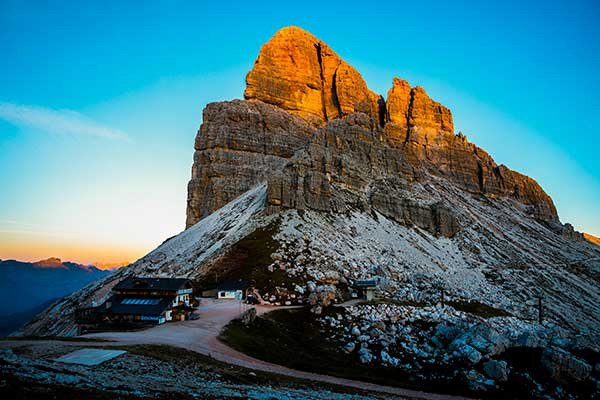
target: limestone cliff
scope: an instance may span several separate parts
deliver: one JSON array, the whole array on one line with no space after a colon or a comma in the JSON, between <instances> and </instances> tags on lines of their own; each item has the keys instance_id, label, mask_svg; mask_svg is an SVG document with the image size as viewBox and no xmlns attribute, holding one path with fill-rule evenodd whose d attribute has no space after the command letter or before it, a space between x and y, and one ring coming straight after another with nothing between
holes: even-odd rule
<instances>
[{"instance_id":1,"label":"limestone cliff","mask_svg":"<svg viewBox=\"0 0 600 400\"><path fill-rule=\"evenodd\" d=\"M455 136L451 111L439 103L429 98L425 90L419 87L410 88L407 82L394 78L392 87L388 93L385 131L390 147L401 149L409 163L415 166L421 166L436 174L447 177L466 190L491 197L506 196L511 197L530 207L530 214L536 218L544 221L557 222L558 216L552 200L533 179L509 169L503 165L497 165L488 153L468 141L462 132Z\"/></svg>"},{"instance_id":2,"label":"limestone cliff","mask_svg":"<svg viewBox=\"0 0 600 400\"><path fill-rule=\"evenodd\" d=\"M384 132L377 128L377 123L364 114L353 114L329 123L315 135L306 149L300 152L282 170L270 175L268 183L268 200L270 212L276 212L288 208L303 210L333 211L337 213L346 213L356 209L365 211L372 209L406 225L414 225L430 232L435 235L452 236L459 230L459 225L451 209L452 205L430 195L418 196L414 188L415 184L426 182L429 177L424 170L415 167L408 162L403 152L388 146Z\"/></svg>"},{"instance_id":3,"label":"limestone cliff","mask_svg":"<svg viewBox=\"0 0 600 400\"><path fill-rule=\"evenodd\" d=\"M282 167L295 151L306 143L313 133L315 129L303 120L279 108L256 100L246 101L235 100L228 102L211 103L204 110L202 124L196 138L192 177L188 185L187 218L186 227L189 227L261 182L266 180L269 173Z\"/></svg>"},{"instance_id":4,"label":"limestone cliff","mask_svg":"<svg viewBox=\"0 0 600 400\"><path fill-rule=\"evenodd\" d=\"M366 204L388 204L403 221L415 221L433 231L451 234L458 228L450 222L451 229L439 225L441 209L427 204L415 218L415 202L407 199L399 211L393 191L388 191L387 200L377 194L379 182L394 178L409 182L426 173L448 179L464 190L491 198L509 197L523 204L530 216L560 228L555 207L551 199L534 180L496 163L485 151L468 142L462 133L455 135L451 110L429 97L423 88L410 86L407 81L394 78L386 100L370 91L359 73L336 54L328 45L300 28L288 27L280 30L262 47L253 68L246 77L245 101L238 101L209 104L204 112L203 121L196 140L192 178L188 187L187 228L269 177L269 201L272 206L287 208L299 207L324 211L338 211L346 208L350 190ZM344 188L344 195L333 189L336 185ZM283 168L297 150L300 154Z\"/></svg>"}]
</instances>

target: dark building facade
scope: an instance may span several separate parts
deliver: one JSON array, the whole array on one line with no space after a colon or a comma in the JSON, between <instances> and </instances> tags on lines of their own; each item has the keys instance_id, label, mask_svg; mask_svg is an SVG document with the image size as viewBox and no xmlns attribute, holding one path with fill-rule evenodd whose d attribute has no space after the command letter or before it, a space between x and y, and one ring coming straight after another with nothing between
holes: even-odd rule
<instances>
[{"instance_id":1,"label":"dark building facade","mask_svg":"<svg viewBox=\"0 0 600 400\"><path fill-rule=\"evenodd\" d=\"M161 278L131 277L123 280L113 287L111 296L102 306L78 310L75 315L77 322L83 325L92 325L102 323L106 323L114 325L121 323L126 324L160 324L174 320L184 320L189 318L197 304L193 294L193 288L189 279L179 278Z\"/></svg>"}]
</instances>

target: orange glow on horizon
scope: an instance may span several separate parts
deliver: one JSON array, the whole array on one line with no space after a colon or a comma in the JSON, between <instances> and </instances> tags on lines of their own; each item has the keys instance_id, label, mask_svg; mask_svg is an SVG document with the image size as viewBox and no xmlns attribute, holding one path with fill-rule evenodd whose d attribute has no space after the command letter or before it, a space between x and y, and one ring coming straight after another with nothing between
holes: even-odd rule
<instances>
[{"instance_id":1,"label":"orange glow on horizon","mask_svg":"<svg viewBox=\"0 0 600 400\"><path fill-rule=\"evenodd\" d=\"M0 260L14 259L20 261L34 262L52 257L60 258L63 262L68 261L88 265L94 265L102 269L108 269L129 264L148 253L152 249L146 248L128 248L112 244L100 243L88 243L84 241L69 240L62 238L18 237L0 233Z\"/></svg>"},{"instance_id":2,"label":"orange glow on horizon","mask_svg":"<svg viewBox=\"0 0 600 400\"><path fill-rule=\"evenodd\" d=\"M126 261L122 262L95 262L89 263L92 265L100 269L105 270L111 269L118 268L129 265L132 261Z\"/></svg>"}]
</instances>

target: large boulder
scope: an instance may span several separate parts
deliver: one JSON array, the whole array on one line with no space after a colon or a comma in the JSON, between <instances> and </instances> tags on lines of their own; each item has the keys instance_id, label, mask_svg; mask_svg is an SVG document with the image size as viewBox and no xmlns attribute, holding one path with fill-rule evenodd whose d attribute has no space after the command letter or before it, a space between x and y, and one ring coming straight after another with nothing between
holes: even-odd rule
<instances>
[{"instance_id":1,"label":"large boulder","mask_svg":"<svg viewBox=\"0 0 600 400\"><path fill-rule=\"evenodd\" d=\"M457 326L441 323L437 325L434 336L433 336L439 344L447 346L454 340L463 334L463 330Z\"/></svg>"},{"instance_id":2,"label":"large boulder","mask_svg":"<svg viewBox=\"0 0 600 400\"><path fill-rule=\"evenodd\" d=\"M240 319L243 325L248 326L255 320L257 315L256 309L257 308L253 307L241 314Z\"/></svg>"},{"instance_id":3,"label":"large boulder","mask_svg":"<svg viewBox=\"0 0 600 400\"><path fill-rule=\"evenodd\" d=\"M590 375L592 371L592 366L585 361L577 357L565 350L552 346L553 347L548 347L542 352L541 364L545 371L554 379L559 382L563 383L580 382L586 380Z\"/></svg>"},{"instance_id":4,"label":"large boulder","mask_svg":"<svg viewBox=\"0 0 600 400\"><path fill-rule=\"evenodd\" d=\"M512 347L520 347L539 348L546 347L549 342L548 336L546 331L540 330L527 330L519 335L515 340L511 343Z\"/></svg>"},{"instance_id":5,"label":"large boulder","mask_svg":"<svg viewBox=\"0 0 600 400\"><path fill-rule=\"evenodd\" d=\"M508 370L506 361L490 360L483 364L483 369L486 375L492 379L499 382L506 382L508 379Z\"/></svg>"},{"instance_id":6,"label":"large boulder","mask_svg":"<svg viewBox=\"0 0 600 400\"><path fill-rule=\"evenodd\" d=\"M366 364L371 363L373 360L373 356L369 349L365 347L363 347L358 351L358 355L361 363Z\"/></svg>"},{"instance_id":7,"label":"large boulder","mask_svg":"<svg viewBox=\"0 0 600 400\"><path fill-rule=\"evenodd\" d=\"M466 335L465 341L487 356L492 356L500 354L509 346L509 338L486 324L479 324L469 331Z\"/></svg>"},{"instance_id":8,"label":"large boulder","mask_svg":"<svg viewBox=\"0 0 600 400\"><path fill-rule=\"evenodd\" d=\"M456 347L455 354L460 357L468 361L473 364L477 364L482 359L482 355L477 349L470 345L465 343L462 343Z\"/></svg>"},{"instance_id":9,"label":"large boulder","mask_svg":"<svg viewBox=\"0 0 600 400\"><path fill-rule=\"evenodd\" d=\"M332 285L321 285L315 288L317 289L309 295L308 299L308 303L311 305L325 306L325 307L329 306L336 297L336 287Z\"/></svg>"}]
</instances>

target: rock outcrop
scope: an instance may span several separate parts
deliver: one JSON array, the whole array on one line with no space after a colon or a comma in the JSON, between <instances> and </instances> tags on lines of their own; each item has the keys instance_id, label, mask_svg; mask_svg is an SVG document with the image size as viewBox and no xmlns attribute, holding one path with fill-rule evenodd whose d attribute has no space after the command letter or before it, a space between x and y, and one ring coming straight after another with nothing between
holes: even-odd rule
<instances>
[{"instance_id":1,"label":"rock outcrop","mask_svg":"<svg viewBox=\"0 0 600 400\"><path fill-rule=\"evenodd\" d=\"M236 100L228 102L221 102L208 104L203 113L203 122L196 138L192 177L188 185L187 218L186 227L189 227L258 184L266 180L269 173L282 167L293 154L309 140L315 129L300 118L277 107L256 100L247 101Z\"/></svg>"},{"instance_id":2,"label":"rock outcrop","mask_svg":"<svg viewBox=\"0 0 600 400\"><path fill-rule=\"evenodd\" d=\"M463 135L453 135L451 117L436 102L420 99L420 103L429 105L417 107L420 111L412 118L412 107L406 108L407 122L402 127L391 121L382 129L375 120L362 113L357 113L329 122L315 134L306 148L298 153L284 168L269 175L269 204L274 212L287 208L342 212L358 207L362 209L373 207L385 215L409 225L415 225L441 236L452 236L459 228L451 210L453 206L429 195L415 200L412 186L426 182L433 175L446 179L464 190L494 198L502 196L512 198L523 204L529 214L536 219L557 224L557 215L552 200L534 180L496 164L486 152L467 141ZM389 131L402 128L407 139L400 143ZM411 90L416 98L426 96L422 90ZM404 115L391 109L390 116ZM421 121L423 125L411 125L411 121Z\"/></svg>"},{"instance_id":3,"label":"rock outcrop","mask_svg":"<svg viewBox=\"0 0 600 400\"><path fill-rule=\"evenodd\" d=\"M503 165L497 165L488 153L468 141L462 132L455 136L451 111L439 103L429 98L424 89L417 87L411 89L406 81L394 78L392 87L388 93L385 131L390 147L402 149L408 162L415 166L420 166L435 174L447 177L466 190L492 197L505 196L513 197L530 208L530 214L539 220L557 222L558 216L552 200L533 179L509 169Z\"/></svg>"},{"instance_id":4,"label":"rock outcrop","mask_svg":"<svg viewBox=\"0 0 600 400\"><path fill-rule=\"evenodd\" d=\"M339 57L331 48L308 32L296 27L286 27L277 32L261 49L253 68L246 77L247 86L243 96L247 99L256 99L272 104L301 117L314 126L323 126L325 122L354 112L364 112L383 124L385 109L383 98L368 89L366 83L355 69Z\"/></svg>"},{"instance_id":5,"label":"rock outcrop","mask_svg":"<svg viewBox=\"0 0 600 400\"><path fill-rule=\"evenodd\" d=\"M468 141L462 133L455 135L451 111L433 99L420 87L410 87L407 81L394 78L386 100L370 91L359 73L319 39L297 27L280 29L262 48L246 80L245 101L208 104L196 142L192 177L188 189L187 227L193 224L262 181L269 178L269 205L286 208L307 208L322 211L340 211L357 202L374 206L387 215L405 223L420 226L438 234L451 235L458 229L446 205L428 201L418 204L395 193L381 197L381 193L393 193L388 189L376 190L381 183L400 177L407 182L415 180L415 176L435 175L447 179L467 191L491 198L510 197L524 205L532 217L553 224L558 232L562 229L552 200L533 179L496 164L489 154ZM293 154L302 149L302 154L294 159L291 166L283 167Z\"/></svg>"},{"instance_id":6,"label":"rock outcrop","mask_svg":"<svg viewBox=\"0 0 600 400\"><path fill-rule=\"evenodd\" d=\"M282 208L307 209L343 213L355 209L366 210L372 207L383 214L407 225L415 225L437 235L452 236L459 228L451 210L438 199L426 195L421 198L415 196L415 186L425 178L424 172L415 168L407 162L403 152L387 146L386 137L375 121L364 114L353 114L346 117L331 121L315 135L306 149L300 152L281 170L269 175L268 200L271 212L279 212Z\"/></svg>"},{"instance_id":7,"label":"rock outcrop","mask_svg":"<svg viewBox=\"0 0 600 400\"><path fill-rule=\"evenodd\" d=\"M409 111L412 95L411 87L407 81L394 77L393 82L393 86L388 91L386 103L386 123L390 122L397 125L400 128L405 128L405 133L408 126L409 117ZM403 142L404 138L398 138Z\"/></svg>"},{"instance_id":8,"label":"rock outcrop","mask_svg":"<svg viewBox=\"0 0 600 400\"><path fill-rule=\"evenodd\" d=\"M436 133L439 131L453 133L453 124L451 111L447 108L429 97L424 89L418 86L411 88L407 81L395 77L393 80L393 86L388 92L388 97L386 105L386 121L392 123L396 127L405 129L419 127L421 132L425 132L429 131Z\"/></svg>"},{"instance_id":9,"label":"rock outcrop","mask_svg":"<svg viewBox=\"0 0 600 400\"><path fill-rule=\"evenodd\" d=\"M551 377L560 382L567 383L570 381L579 382L583 381L588 378L591 373L593 368L584 360L574 355L563 349L555 347L546 347L542 354L541 365Z\"/></svg>"}]
</instances>

